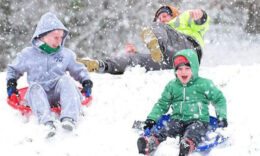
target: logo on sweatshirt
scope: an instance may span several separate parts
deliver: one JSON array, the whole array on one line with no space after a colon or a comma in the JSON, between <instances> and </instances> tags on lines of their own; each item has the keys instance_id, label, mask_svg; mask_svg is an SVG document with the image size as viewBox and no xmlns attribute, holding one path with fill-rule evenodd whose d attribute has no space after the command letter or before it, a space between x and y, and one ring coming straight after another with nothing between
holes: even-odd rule
<instances>
[{"instance_id":1,"label":"logo on sweatshirt","mask_svg":"<svg viewBox=\"0 0 260 156\"><path fill-rule=\"evenodd\" d=\"M55 56L54 58L55 62L59 62L62 63L63 62L63 58L65 57L62 56Z\"/></svg>"}]
</instances>

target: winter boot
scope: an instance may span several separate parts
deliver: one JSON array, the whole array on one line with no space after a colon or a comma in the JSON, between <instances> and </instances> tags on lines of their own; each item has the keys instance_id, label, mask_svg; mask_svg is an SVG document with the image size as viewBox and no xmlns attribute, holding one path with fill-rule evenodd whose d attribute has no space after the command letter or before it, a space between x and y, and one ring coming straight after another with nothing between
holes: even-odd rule
<instances>
[{"instance_id":1,"label":"winter boot","mask_svg":"<svg viewBox=\"0 0 260 156\"><path fill-rule=\"evenodd\" d=\"M140 137L137 142L137 146L138 146L139 153L143 154L148 155L154 151L155 151L159 144L159 143L158 139L154 136L150 136L152 137Z\"/></svg>"},{"instance_id":2,"label":"winter boot","mask_svg":"<svg viewBox=\"0 0 260 156\"><path fill-rule=\"evenodd\" d=\"M107 67L107 64L104 62L100 60L93 60L87 59L87 60L79 58L77 58L77 61L84 64L87 68L89 72L97 71L100 72L104 72Z\"/></svg>"},{"instance_id":3,"label":"winter boot","mask_svg":"<svg viewBox=\"0 0 260 156\"><path fill-rule=\"evenodd\" d=\"M193 141L189 139L183 139L182 141L181 139L180 148L179 156L186 156L190 153L195 149L195 146Z\"/></svg>"},{"instance_id":4,"label":"winter boot","mask_svg":"<svg viewBox=\"0 0 260 156\"><path fill-rule=\"evenodd\" d=\"M56 133L56 128L53 122L54 121L49 121L44 124L46 132L46 138L50 138L54 136Z\"/></svg>"},{"instance_id":5,"label":"winter boot","mask_svg":"<svg viewBox=\"0 0 260 156\"><path fill-rule=\"evenodd\" d=\"M68 131L73 131L74 128L75 130L75 124L73 120L73 119L66 117L61 119L62 127L64 129Z\"/></svg>"},{"instance_id":6,"label":"winter boot","mask_svg":"<svg viewBox=\"0 0 260 156\"><path fill-rule=\"evenodd\" d=\"M139 153L144 154L146 154L146 151L145 150L148 143L148 141L146 137L141 137L137 140L137 144Z\"/></svg>"},{"instance_id":7,"label":"winter boot","mask_svg":"<svg viewBox=\"0 0 260 156\"><path fill-rule=\"evenodd\" d=\"M155 63L156 62L161 62L163 60L163 56L159 45L157 37L156 37L151 28L144 28L142 31L142 32L141 36L146 45L149 50L151 54L151 56Z\"/></svg>"},{"instance_id":8,"label":"winter boot","mask_svg":"<svg viewBox=\"0 0 260 156\"><path fill-rule=\"evenodd\" d=\"M97 71L99 68L99 62L96 60L87 60L79 58L75 59L79 62L84 64L87 68L89 72Z\"/></svg>"}]
</instances>

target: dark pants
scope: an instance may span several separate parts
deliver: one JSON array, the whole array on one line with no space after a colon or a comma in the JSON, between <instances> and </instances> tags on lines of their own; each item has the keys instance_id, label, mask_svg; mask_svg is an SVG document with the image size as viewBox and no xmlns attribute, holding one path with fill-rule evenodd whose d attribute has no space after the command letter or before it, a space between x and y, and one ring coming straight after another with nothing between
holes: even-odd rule
<instances>
[{"instance_id":1,"label":"dark pants","mask_svg":"<svg viewBox=\"0 0 260 156\"><path fill-rule=\"evenodd\" d=\"M162 128L158 133L154 135L158 140L160 143L166 140L167 137L171 137L175 138L176 136L180 136L181 138L186 139L192 140L195 145L195 147L201 142L203 137L205 137L206 134L208 130L208 123L203 122L199 121L184 121L175 119L171 119L167 125Z\"/></svg>"},{"instance_id":2,"label":"dark pants","mask_svg":"<svg viewBox=\"0 0 260 156\"><path fill-rule=\"evenodd\" d=\"M126 68L129 67L134 67L138 65L141 67L143 67L147 70L145 71L151 71L165 69L172 69L172 65L170 64L166 64L162 62L160 63L154 62L151 57L150 54L146 54L139 53L135 54L124 54L120 56L108 58L108 59L103 60L108 66L107 71L105 71L105 72L113 74L123 74Z\"/></svg>"},{"instance_id":3,"label":"dark pants","mask_svg":"<svg viewBox=\"0 0 260 156\"><path fill-rule=\"evenodd\" d=\"M189 37L177 31L168 25L166 24L158 23L154 23L152 26L152 30L157 38L159 43L159 45L163 55L163 62L173 65L173 56L179 51L185 49L195 49L193 42L190 42L192 41L188 39Z\"/></svg>"},{"instance_id":4,"label":"dark pants","mask_svg":"<svg viewBox=\"0 0 260 156\"><path fill-rule=\"evenodd\" d=\"M169 26L164 24L158 23L154 23L152 26L152 30L157 38L158 40L159 45L163 55L163 61L159 63L153 61L150 55L151 54L144 54L140 53L134 54L124 54L120 56L108 58L104 60L103 60L108 66L107 71L105 71L105 72L113 74L123 74L127 66L135 67L133 66L139 65L145 68L147 72L148 71L160 70L165 69L173 69L173 56L179 51L185 49L192 49L196 50L196 46L194 44L191 40L189 40L187 36L180 33Z\"/></svg>"}]
</instances>

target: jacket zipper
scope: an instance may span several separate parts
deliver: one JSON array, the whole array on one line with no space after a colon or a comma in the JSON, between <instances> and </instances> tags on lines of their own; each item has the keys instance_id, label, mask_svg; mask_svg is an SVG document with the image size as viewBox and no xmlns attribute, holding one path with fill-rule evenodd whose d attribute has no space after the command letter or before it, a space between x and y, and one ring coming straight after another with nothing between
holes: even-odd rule
<instances>
[{"instance_id":1,"label":"jacket zipper","mask_svg":"<svg viewBox=\"0 0 260 156\"><path fill-rule=\"evenodd\" d=\"M185 94L186 90L185 92L186 89L186 84L184 84L183 87L183 101L181 103L180 109L180 113L182 113L182 107L184 101L185 103L185 99L186 93Z\"/></svg>"},{"instance_id":2,"label":"jacket zipper","mask_svg":"<svg viewBox=\"0 0 260 156\"><path fill-rule=\"evenodd\" d=\"M47 54L47 73L49 71L49 67L48 64L49 60L49 56Z\"/></svg>"}]
</instances>

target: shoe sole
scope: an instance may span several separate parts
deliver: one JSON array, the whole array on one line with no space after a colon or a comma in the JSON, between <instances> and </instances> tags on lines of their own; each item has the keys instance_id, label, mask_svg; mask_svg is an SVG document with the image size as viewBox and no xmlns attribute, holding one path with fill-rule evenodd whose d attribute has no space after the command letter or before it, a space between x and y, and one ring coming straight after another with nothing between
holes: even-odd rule
<instances>
[{"instance_id":1,"label":"shoe sole","mask_svg":"<svg viewBox=\"0 0 260 156\"><path fill-rule=\"evenodd\" d=\"M148 149L146 149L147 139L146 141L144 137L140 137L142 138L139 138L137 142L138 150L140 154L147 154L146 150Z\"/></svg>"},{"instance_id":2,"label":"shoe sole","mask_svg":"<svg viewBox=\"0 0 260 156\"><path fill-rule=\"evenodd\" d=\"M73 127L70 125L62 125L62 128L68 131L73 131Z\"/></svg>"},{"instance_id":3,"label":"shoe sole","mask_svg":"<svg viewBox=\"0 0 260 156\"><path fill-rule=\"evenodd\" d=\"M162 60L162 52L161 52L157 37L155 35L150 28L144 28L142 31L142 32L141 36L146 45L150 52L150 54L152 58L154 61L155 62L161 62Z\"/></svg>"},{"instance_id":4,"label":"shoe sole","mask_svg":"<svg viewBox=\"0 0 260 156\"><path fill-rule=\"evenodd\" d=\"M47 138L51 138L52 137L57 133L55 132L49 132L46 137Z\"/></svg>"},{"instance_id":5,"label":"shoe sole","mask_svg":"<svg viewBox=\"0 0 260 156\"><path fill-rule=\"evenodd\" d=\"M79 58L77 58L76 61L84 64L87 68L89 72L93 72L98 70L99 66L98 68L98 62L93 60L86 60Z\"/></svg>"}]
</instances>

